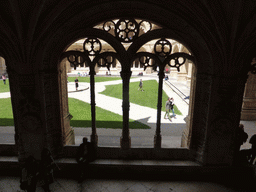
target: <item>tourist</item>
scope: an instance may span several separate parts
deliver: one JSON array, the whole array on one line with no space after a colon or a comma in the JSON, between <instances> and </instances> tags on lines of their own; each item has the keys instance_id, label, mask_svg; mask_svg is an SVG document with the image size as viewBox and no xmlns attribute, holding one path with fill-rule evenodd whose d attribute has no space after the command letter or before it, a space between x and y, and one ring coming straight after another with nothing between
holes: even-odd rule
<instances>
[{"instance_id":1,"label":"tourist","mask_svg":"<svg viewBox=\"0 0 256 192\"><path fill-rule=\"evenodd\" d=\"M3 83L6 84L6 76L4 75L2 75Z\"/></svg>"},{"instance_id":2,"label":"tourist","mask_svg":"<svg viewBox=\"0 0 256 192\"><path fill-rule=\"evenodd\" d=\"M76 160L78 164L78 168L80 173L79 176L78 182L82 182L85 176L85 172L87 171L87 167L89 163L89 153L88 155L89 149L89 143L87 137L83 137L83 143L81 144L80 145L77 152L76 159Z\"/></svg>"},{"instance_id":3,"label":"tourist","mask_svg":"<svg viewBox=\"0 0 256 192\"><path fill-rule=\"evenodd\" d=\"M144 91L143 88L143 83L141 78L140 81L138 90Z\"/></svg>"},{"instance_id":4,"label":"tourist","mask_svg":"<svg viewBox=\"0 0 256 192\"><path fill-rule=\"evenodd\" d=\"M168 98L168 100L166 102L165 106L166 112L164 116L164 119L168 119L166 117L166 115L171 122L171 119L169 113L171 108L170 107L171 101L170 100L172 99Z\"/></svg>"},{"instance_id":5,"label":"tourist","mask_svg":"<svg viewBox=\"0 0 256 192\"><path fill-rule=\"evenodd\" d=\"M170 100L170 107L172 111L173 115L173 116L176 120L176 116L174 112L174 107L175 103L174 105L174 99L172 97Z\"/></svg>"},{"instance_id":6,"label":"tourist","mask_svg":"<svg viewBox=\"0 0 256 192\"><path fill-rule=\"evenodd\" d=\"M79 82L78 78L77 77L75 80L75 85L77 91L79 86L78 82Z\"/></svg>"}]
</instances>

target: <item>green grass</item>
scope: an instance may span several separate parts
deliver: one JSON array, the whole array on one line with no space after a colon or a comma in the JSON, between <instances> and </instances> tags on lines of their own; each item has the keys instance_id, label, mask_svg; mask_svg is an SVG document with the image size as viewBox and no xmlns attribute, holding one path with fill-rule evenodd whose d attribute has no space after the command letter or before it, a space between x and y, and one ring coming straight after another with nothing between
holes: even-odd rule
<instances>
[{"instance_id":1,"label":"green grass","mask_svg":"<svg viewBox=\"0 0 256 192\"><path fill-rule=\"evenodd\" d=\"M140 91L138 91L139 86L139 82L132 82L130 83L129 94L130 102L133 103L143 106L149 107L157 110L158 87L158 84L156 80L146 80L148 81L143 81L143 88L144 92ZM106 88L101 94L117 98L122 99L122 84L118 84L116 85L107 85ZM165 111L165 104L168 98L167 94L163 91L162 100L162 111ZM174 110L176 115L182 115L182 114L178 109L176 105L174 105Z\"/></svg>"},{"instance_id":2,"label":"green grass","mask_svg":"<svg viewBox=\"0 0 256 192\"><path fill-rule=\"evenodd\" d=\"M9 86L9 79L6 79L6 83L4 86L3 80L0 80L0 93L5 92L9 92L10 91Z\"/></svg>"},{"instance_id":3,"label":"green grass","mask_svg":"<svg viewBox=\"0 0 256 192\"><path fill-rule=\"evenodd\" d=\"M70 114L74 117L71 120L70 125L74 127L91 127L91 105L82 101L73 98L69 98L68 100L69 104L69 110ZM109 111L108 111L96 106L96 127L99 128L117 128L121 129L122 127L122 120L123 122L122 116ZM131 120L129 120L129 128L134 129L149 129L150 127L144 124L137 121Z\"/></svg>"},{"instance_id":4,"label":"green grass","mask_svg":"<svg viewBox=\"0 0 256 192\"><path fill-rule=\"evenodd\" d=\"M91 108L90 104L84 102L73 98L69 98L68 100L69 104L69 109L70 113L73 117L71 120L70 125L74 127L91 127ZM99 128L111 128L122 129L122 116L103 109L99 107L96 107L96 127ZM0 104L1 108L0 113L0 126L14 126L14 123L11 102L11 98L3 98L5 99L0 99ZM129 127L132 129L150 129L150 127L144 124L137 121L131 120L130 119Z\"/></svg>"},{"instance_id":5,"label":"green grass","mask_svg":"<svg viewBox=\"0 0 256 192\"><path fill-rule=\"evenodd\" d=\"M95 82L99 82L110 81L117 80L121 80L121 77L116 77L100 76L95 76ZM90 80L90 78L88 75L87 77L68 77L68 81L70 82L74 82L76 78L78 78L79 82L88 82L89 84Z\"/></svg>"},{"instance_id":6,"label":"green grass","mask_svg":"<svg viewBox=\"0 0 256 192\"><path fill-rule=\"evenodd\" d=\"M5 99L0 99L0 104L1 108L0 113L0 126L14 126L13 113L12 111L11 98L3 98Z\"/></svg>"}]
</instances>

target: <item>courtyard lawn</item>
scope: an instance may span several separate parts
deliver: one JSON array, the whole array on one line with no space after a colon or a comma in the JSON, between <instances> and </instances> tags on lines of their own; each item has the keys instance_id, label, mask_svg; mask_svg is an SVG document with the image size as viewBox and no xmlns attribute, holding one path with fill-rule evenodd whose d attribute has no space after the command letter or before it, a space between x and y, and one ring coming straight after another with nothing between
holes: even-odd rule
<instances>
[{"instance_id":1,"label":"courtyard lawn","mask_svg":"<svg viewBox=\"0 0 256 192\"><path fill-rule=\"evenodd\" d=\"M5 92L9 92L10 91L9 86L9 79L6 79L6 84L3 83L3 80L0 80L0 93Z\"/></svg>"},{"instance_id":2,"label":"courtyard lawn","mask_svg":"<svg viewBox=\"0 0 256 192\"><path fill-rule=\"evenodd\" d=\"M68 100L69 104L69 109L70 113L73 117L71 120L70 125L74 127L91 127L91 108L90 104L84 102L73 98L69 98ZM99 128L110 128L121 129L122 127L122 116L103 109L98 107L96 107L96 127ZM0 126L14 126L14 123L11 103L11 99L9 98L3 98L5 99L0 99L0 104L1 108L0 113ZM132 129L150 129L150 127L144 124L137 121L130 120L129 127Z\"/></svg>"},{"instance_id":3,"label":"courtyard lawn","mask_svg":"<svg viewBox=\"0 0 256 192\"><path fill-rule=\"evenodd\" d=\"M70 125L74 127L91 127L91 108L90 104L84 102L77 99L71 98L68 99L69 105L69 110L70 114L74 117L71 120ZM122 120L123 122L122 116L109 111L103 109L99 107L96 107L96 127L99 128L110 128L121 129L122 127ZM132 129L149 129L150 127L144 124L137 121L130 120L129 123L129 127Z\"/></svg>"},{"instance_id":4,"label":"courtyard lawn","mask_svg":"<svg viewBox=\"0 0 256 192\"><path fill-rule=\"evenodd\" d=\"M158 87L158 84L156 80L145 80L147 81L143 81L143 90L145 91L138 91L139 86L139 82L132 82L130 83L129 94L130 102L136 104L143 106L149 107L157 110ZM118 84L116 85L107 85L106 88L101 94L117 98L122 99L122 84ZM168 98L167 94L163 91L162 100L162 111L165 111L165 104ZM176 105L174 105L174 110L176 115L182 115L182 114L178 109Z\"/></svg>"},{"instance_id":5,"label":"courtyard lawn","mask_svg":"<svg viewBox=\"0 0 256 192\"><path fill-rule=\"evenodd\" d=\"M121 77L117 77L105 76L95 76L95 82L99 82L110 81L117 80L121 80ZM70 82L74 82L76 78L78 78L79 82L85 82L89 83L90 81L90 76L86 76L86 77L68 77L68 81Z\"/></svg>"},{"instance_id":6,"label":"courtyard lawn","mask_svg":"<svg viewBox=\"0 0 256 192\"><path fill-rule=\"evenodd\" d=\"M2 98L4 99L0 99L0 104L1 108L0 113L0 126L14 126L13 113L12 111L11 98Z\"/></svg>"}]
</instances>

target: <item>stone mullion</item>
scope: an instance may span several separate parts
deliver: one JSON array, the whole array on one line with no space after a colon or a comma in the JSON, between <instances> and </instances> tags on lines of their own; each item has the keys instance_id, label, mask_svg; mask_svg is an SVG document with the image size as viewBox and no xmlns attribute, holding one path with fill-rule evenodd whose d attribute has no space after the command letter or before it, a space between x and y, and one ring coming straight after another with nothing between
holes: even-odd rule
<instances>
[{"instance_id":1,"label":"stone mullion","mask_svg":"<svg viewBox=\"0 0 256 192\"><path fill-rule=\"evenodd\" d=\"M44 128L43 130L44 134L44 146L48 148L51 152L53 156L57 156L62 153L63 145L65 145L66 138L66 134L61 125L61 113L60 111L62 107L60 106L61 88L58 84L58 77L59 75L57 71L41 71L40 73L40 77L42 84L42 91L44 103L44 115L45 113Z\"/></svg>"},{"instance_id":2,"label":"stone mullion","mask_svg":"<svg viewBox=\"0 0 256 192\"><path fill-rule=\"evenodd\" d=\"M181 143L181 147L186 147L190 148L190 144L192 131L193 117L194 113L193 113L195 97L196 78L196 67L192 67L191 78L190 92L189 105L189 109L188 114L185 119L186 125L186 129L183 131L182 136Z\"/></svg>"},{"instance_id":3,"label":"stone mullion","mask_svg":"<svg viewBox=\"0 0 256 192\"><path fill-rule=\"evenodd\" d=\"M205 162L204 155L205 146L206 142L206 135L208 124L209 104L211 91L212 77L208 75L201 74L197 74L196 79L195 95L194 96L195 100L193 108L191 112L196 114L197 115L193 115L193 121L191 126L190 124L190 126L192 130L191 134L190 149L195 155L196 162L197 161L203 163Z\"/></svg>"},{"instance_id":4,"label":"stone mullion","mask_svg":"<svg viewBox=\"0 0 256 192\"><path fill-rule=\"evenodd\" d=\"M131 146L131 139L129 133L129 110L130 106L129 99L129 82L131 75L132 71L131 73L130 68L126 70L122 70L120 73L123 81L123 105L122 103L123 111L123 123L122 136L120 140L122 150L123 149L129 149Z\"/></svg>"},{"instance_id":5,"label":"stone mullion","mask_svg":"<svg viewBox=\"0 0 256 192\"><path fill-rule=\"evenodd\" d=\"M94 77L96 73L95 74L95 69L94 65L91 65L90 68L90 83L91 99L91 115L92 121L91 119L92 124L92 128L91 141L96 147L98 143L98 137L96 131L96 111L95 104L96 106L95 99L95 81Z\"/></svg>"},{"instance_id":6,"label":"stone mullion","mask_svg":"<svg viewBox=\"0 0 256 192\"><path fill-rule=\"evenodd\" d=\"M212 92L214 95L210 101L210 109L211 113L208 114L208 122L206 138L206 142L204 150L204 164L211 165L221 164L222 165L231 165L233 162L234 149L234 145L235 137L240 120L240 114L245 80L243 78L225 77L213 77Z\"/></svg>"},{"instance_id":7,"label":"stone mullion","mask_svg":"<svg viewBox=\"0 0 256 192\"><path fill-rule=\"evenodd\" d=\"M154 148L161 148L161 139L162 141L161 132L161 115L162 101L162 97L163 83L163 79L165 74L164 73L164 68L161 67L159 70L158 77L159 75L159 81L158 92L158 96L157 113L157 119L156 130L154 138Z\"/></svg>"}]
</instances>

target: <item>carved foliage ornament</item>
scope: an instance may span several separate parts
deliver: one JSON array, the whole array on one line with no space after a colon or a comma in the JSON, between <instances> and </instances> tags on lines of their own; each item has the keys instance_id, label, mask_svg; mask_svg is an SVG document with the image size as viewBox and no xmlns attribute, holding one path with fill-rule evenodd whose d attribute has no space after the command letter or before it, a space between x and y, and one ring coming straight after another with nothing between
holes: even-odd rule
<instances>
[{"instance_id":1,"label":"carved foliage ornament","mask_svg":"<svg viewBox=\"0 0 256 192\"><path fill-rule=\"evenodd\" d=\"M75 70L77 66L83 66L85 62L85 64L93 69L97 63L99 67L107 67L110 71L110 67L113 63L114 64L116 57L117 59L117 54L113 52L105 52L101 53L102 49L102 45L99 39L93 37L89 37L84 41L83 46L83 52L79 51L68 51L63 54L62 57L67 57L68 61L73 65Z\"/></svg>"},{"instance_id":2,"label":"carved foliage ornament","mask_svg":"<svg viewBox=\"0 0 256 192\"><path fill-rule=\"evenodd\" d=\"M193 61L194 61L194 57L186 53L183 53L179 52L171 54L172 50L172 44L166 39L164 38L159 39L154 45L154 54L146 52L139 52L135 55L135 59L138 58L140 62L144 67L144 71L147 67L153 67L151 68L156 69L158 65L162 71L166 65L167 65L171 67L177 68L178 72L180 71L180 67L185 63L187 59Z\"/></svg>"},{"instance_id":3,"label":"carved foliage ornament","mask_svg":"<svg viewBox=\"0 0 256 192\"><path fill-rule=\"evenodd\" d=\"M103 30L104 30L110 33L116 37L120 42L129 43L135 40L136 39L142 34L152 30L152 25L149 21L143 20L139 21L132 18L121 18L123 19L115 20L110 20L103 23Z\"/></svg>"},{"instance_id":4,"label":"carved foliage ornament","mask_svg":"<svg viewBox=\"0 0 256 192\"><path fill-rule=\"evenodd\" d=\"M141 52L137 53L131 60L132 63L135 59L139 59L140 63L144 66L144 71L147 67L151 67L155 70L158 66L163 73L163 71L165 66L168 65L171 67L175 67L180 72L180 66L184 64L188 58L192 62L194 59L192 56L186 53L175 53L171 54L172 50L172 45L168 39L164 38L160 38L154 45L154 53L145 52ZM113 65L118 56L115 52L103 52L101 42L98 38L94 37L88 37L83 44L83 52L79 51L68 51L63 55L68 58L68 60L74 67L75 70L77 66L89 65L93 71L96 64L101 67L107 67L109 71L111 65ZM139 20L132 18L121 18L123 19L112 20L104 22L102 28L105 31L111 34L121 42L124 43L130 43L135 41L139 36L152 30L152 24L148 21L143 20Z\"/></svg>"}]
</instances>

